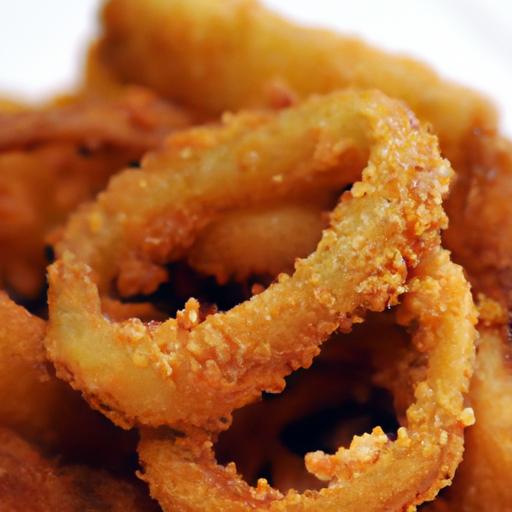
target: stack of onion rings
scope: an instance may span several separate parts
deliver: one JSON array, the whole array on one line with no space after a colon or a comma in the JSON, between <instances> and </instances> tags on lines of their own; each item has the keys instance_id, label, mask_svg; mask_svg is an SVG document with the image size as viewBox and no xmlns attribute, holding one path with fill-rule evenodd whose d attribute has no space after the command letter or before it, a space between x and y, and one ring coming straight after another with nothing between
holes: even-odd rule
<instances>
[{"instance_id":1,"label":"stack of onion rings","mask_svg":"<svg viewBox=\"0 0 512 512\"><path fill-rule=\"evenodd\" d=\"M120 82L144 83L164 94L211 113L259 105L285 106L311 94L352 86L380 88L385 94L405 100L420 118L431 122L443 149L457 171L457 178L447 203L450 226L444 238L456 261L465 266L476 292L483 292L497 300L506 311L510 311L510 221L512 214L509 204L512 162L510 143L497 134L496 117L492 105L474 93L443 81L429 69L415 62L380 52L356 40L321 31L295 26L249 0L218 2L173 0L164 4L154 1L143 6L132 0L110 0L103 11L104 31L91 58ZM512 454L505 436L501 436L494 451L502 454L499 464L488 464L478 478L461 478L459 496L467 509L481 510L484 503L499 509L512 504L512 496L502 475L512 471ZM188 259L199 268L212 272L221 280L229 272L232 258L216 250L216 244L206 237L198 249L199 256L191 254ZM504 327L495 329L492 338L501 342L489 343L488 357L501 362L504 390L511 381L506 361L508 330ZM474 432L496 431L496 424L509 425L506 406L492 414L481 413L481 422L502 416L481 429L475 427ZM242 246L234 229L230 238L220 231L227 246ZM255 227L247 236L257 235L265 229L254 214L250 224ZM292 262L294 255L290 252L287 259L283 254L278 255L283 269ZM268 262L258 261L258 268L271 268L272 256L267 251ZM493 489L497 481L503 482L503 491L496 493ZM151 51L156 37L161 51L157 53ZM235 264L230 274L238 278L241 273ZM489 450L483 435L482 440L480 453ZM285 217L285 224L294 232L293 226ZM489 339L488 331L484 329L481 337ZM474 474L470 468L467 472L463 467L461 474ZM265 238L266 248L275 245ZM280 211L274 211L273 219L279 218ZM242 82L236 76L250 77ZM481 379L491 383L490 375ZM93 75L88 84L94 88Z\"/></svg>"},{"instance_id":2,"label":"stack of onion rings","mask_svg":"<svg viewBox=\"0 0 512 512\"><path fill-rule=\"evenodd\" d=\"M140 476L164 510L412 510L426 501L428 510L509 510L512 494L503 474L512 469L512 448L509 437L512 379L507 361L508 319L512 305L510 244L512 145L497 134L495 108L479 95L443 81L425 66L328 32L297 27L248 0L148 0L107 0L103 13L103 32L90 49L82 88L36 108L0 98L0 284L22 307L0 290L0 428L0 503L15 510L35 500L45 510L153 510L153 505L134 483L135 428L140 430ZM328 407L329 434L318 445L307 428L307 447L297 448L298 419L316 414ZM44 269L49 270L48 312L45 305ZM90 500L83 486L97 486ZM102 469L123 475L127 484ZM442 236L455 261L441 245Z\"/></svg>"},{"instance_id":3,"label":"stack of onion rings","mask_svg":"<svg viewBox=\"0 0 512 512\"><path fill-rule=\"evenodd\" d=\"M450 480L462 454L462 431L472 418L462 403L472 365L475 316L468 287L462 275L436 247L445 218L440 206L452 171L438 154L435 139L423 129L407 109L377 93L344 92L309 100L300 106L267 117L229 117L223 126L193 130L170 139L165 147L142 162L142 171L130 170L117 176L95 203L72 218L57 249L58 259L50 268L50 328L46 345L60 375L82 390L86 398L118 424L170 425L186 434L177 444L178 453L157 447L153 453L143 441L141 452L152 491L164 507L187 509L241 509L249 503L279 502L278 508L308 501L292 493L285 500L263 483L259 489L243 491L243 483L219 468L208 466L208 429L225 429L232 410L254 400L263 390L277 392L283 388L283 377L300 366L309 366L320 345L336 328L349 329L353 322L362 321L365 310L379 311L394 303L406 284L410 291L401 314L404 322L420 321L413 343L418 352L430 351L426 370L412 373L423 377L416 387L416 402L408 411L409 430L399 429L399 440L392 444L380 429L353 441L351 450L341 449L335 457L312 453L308 459L309 470L324 479L352 479L369 465L383 493L375 505L415 504L434 497ZM118 278L123 269L106 250L116 247L116 258L136 260L138 269L151 268L180 256L193 243L195 233L222 211L246 201L261 202L260 195L272 183L276 199L302 185L313 172L330 178L325 183L343 183L343 160L347 147L371 155L362 177L342 198L314 254L296 264L294 276L283 275L270 288L226 313L209 315L201 322L198 304L190 301L176 319L146 325L134 319L118 324L102 318L100 299L117 280L118 288L127 282ZM155 179L167 194L128 208L127 191L149 188ZM404 456L404 480L384 492L387 467L399 453ZM206 491L213 474L226 481L227 487L240 488L239 500ZM449 385L439 376L444 358L451 359L456 351L459 367ZM236 196L227 187L216 194L208 183L235 178L238 187ZM328 508L352 501L336 491L325 501ZM179 467L181 458L202 461L189 475ZM282 151L277 162L270 163L276 148L294 148L294 159ZM404 492L414 472L418 480L413 495ZM168 454L170 467L160 471L163 462L155 454ZM182 223L184 210L196 222ZM293 332L294 344L287 342L286 331ZM174 490L168 472L178 476ZM454 340L442 345L436 337ZM253 128L248 135L244 129L248 122ZM239 156L226 162L226 154ZM130 281L132 291L141 284ZM162 493L160 477L167 482Z\"/></svg>"},{"instance_id":4,"label":"stack of onion rings","mask_svg":"<svg viewBox=\"0 0 512 512\"><path fill-rule=\"evenodd\" d=\"M206 432L192 429L176 433L143 432L140 452L145 470L142 477L149 482L152 494L166 510L206 510L243 511L249 506L256 510L360 510L361 496L365 496L365 510L402 510L434 498L440 488L449 484L462 453L463 428L473 423L472 410L464 408L463 394L468 388L468 371L472 367L475 314L470 292L461 269L450 262L447 253L435 251L421 262L409 284L410 290L397 314L400 322L416 326L412 341L412 353L397 363L402 366L401 371L409 371L414 382L415 401L407 410L407 426L399 428L397 440L392 442L380 428L375 428L372 433L354 438L349 449L341 448L333 455L316 452L306 455L306 465L309 471L321 479L330 481L329 487L316 492L309 491L300 496L293 489L284 496L268 486L266 480L259 480L257 488L251 488L238 476L233 466L223 467L217 465L211 448L211 438ZM446 367L446 359L453 362L452 366Z\"/></svg>"},{"instance_id":5,"label":"stack of onion rings","mask_svg":"<svg viewBox=\"0 0 512 512\"><path fill-rule=\"evenodd\" d=\"M166 148L143 161L142 170L129 170L116 176L94 204L72 217L57 249L58 259L50 268L50 327L46 345L59 373L113 420L123 426L139 423L156 426L184 422L194 425L226 423L232 410L258 397L262 390L277 392L284 387L283 377L298 367L308 366L323 341L337 328L347 329L368 310L382 311L403 291L408 269L414 267L423 253L439 242L439 229L446 221L440 204L452 174L448 163L439 157L435 138L421 128L409 110L377 93L343 92L311 100L300 106L259 120L243 115L229 119L224 126L193 130L169 139ZM346 148L371 155L361 180L343 195L314 254L297 263L293 276L284 275L264 292L224 314L209 316L201 322L198 303L191 300L177 317L159 325L143 323L134 319L121 323L108 322L101 314L100 297L123 270L118 261L135 261L144 287L154 284L146 280L156 276L155 263L165 263L177 257L193 242L195 233L225 209L274 194L276 198L310 183L312 176L342 182L347 179L343 167ZM140 191L152 187L157 181L162 194L143 196ZM128 199L130 191L141 196L136 206ZM130 280L131 289L140 284ZM253 129L246 131L248 121Z\"/></svg>"}]
</instances>

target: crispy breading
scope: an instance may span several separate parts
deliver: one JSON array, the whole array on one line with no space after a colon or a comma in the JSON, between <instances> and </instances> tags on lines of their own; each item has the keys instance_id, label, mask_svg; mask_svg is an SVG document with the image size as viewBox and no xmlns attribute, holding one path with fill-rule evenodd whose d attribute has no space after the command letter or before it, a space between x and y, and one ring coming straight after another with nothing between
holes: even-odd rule
<instances>
[{"instance_id":1,"label":"crispy breading","mask_svg":"<svg viewBox=\"0 0 512 512\"><path fill-rule=\"evenodd\" d=\"M347 329L367 310L380 311L392 304L403 290L408 271L415 266L423 253L440 242L439 232L446 220L441 204L453 171L439 153L436 139L420 126L408 108L376 92L361 93L349 91L312 99L299 106L258 120L242 115L229 118L224 126L195 129L170 138L165 148L146 157L141 170L131 170L116 176L94 204L73 216L57 249L58 260L49 268L49 328L46 344L59 375L83 392L88 400L120 425L144 424L155 425L179 423L225 425L232 410L258 397L262 391L282 390L284 377L298 367L309 366L320 345L336 328ZM201 322L197 301L189 301L183 312L161 324L144 324L136 319L122 323L111 323L102 316L100 298L129 259L139 261L139 276L146 280L156 263L165 263L179 257L194 240L199 230L225 210L272 196L276 199L307 185L315 177L343 182L353 172L351 159L344 161L347 147L371 154L361 180L341 198L314 254L297 262L293 276L284 276L262 293L223 314L211 315ZM247 167L246 154L259 154Z\"/></svg>"},{"instance_id":2,"label":"crispy breading","mask_svg":"<svg viewBox=\"0 0 512 512\"><path fill-rule=\"evenodd\" d=\"M329 486L316 491L307 491L302 494L290 489L285 495L270 487L266 479L260 479L255 487L249 486L237 473L233 464L222 466L217 464L212 448L215 437L208 432L187 427L181 432L143 430L139 451L144 469L140 477L149 483L152 496L156 498L166 512L221 510L225 512L250 510L267 511L360 511L362 500L366 511L405 510L435 498L440 488L449 485L463 454L463 429L473 423L472 410L465 407L464 397L468 390L474 360L476 312L468 285L461 268L451 262L447 251L435 250L416 267L403 302L397 313L397 320L413 330L409 357L395 360L401 372L411 372L414 383L414 402L408 405L405 425L398 430L396 440L392 442L379 426L370 433L354 437L348 448L341 447L332 456L321 452L308 453L305 459L307 470L318 478L329 482Z\"/></svg>"}]
</instances>

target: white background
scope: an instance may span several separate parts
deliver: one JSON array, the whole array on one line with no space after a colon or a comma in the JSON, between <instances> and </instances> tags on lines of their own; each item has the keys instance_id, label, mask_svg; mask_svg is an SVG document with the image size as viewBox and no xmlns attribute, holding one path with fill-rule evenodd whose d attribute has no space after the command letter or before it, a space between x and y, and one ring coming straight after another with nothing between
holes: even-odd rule
<instances>
[{"instance_id":1,"label":"white background","mask_svg":"<svg viewBox=\"0 0 512 512\"><path fill-rule=\"evenodd\" d=\"M508 134L512 134L512 0L356 0L265 0L266 4L302 22L312 25L331 27L360 37L383 48L417 57L431 64L444 76L485 92L497 103L502 114L502 124ZM31 99L38 99L70 87L77 81L82 59L87 42L96 31L96 19L101 0L0 0L0 92Z\"/></svg>"}]
</instances>

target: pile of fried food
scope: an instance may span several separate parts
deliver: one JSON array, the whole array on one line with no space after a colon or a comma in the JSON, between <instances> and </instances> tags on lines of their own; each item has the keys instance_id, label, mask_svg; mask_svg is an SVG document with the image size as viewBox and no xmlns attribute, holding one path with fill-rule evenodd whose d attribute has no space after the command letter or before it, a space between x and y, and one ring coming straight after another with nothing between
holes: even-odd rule
<instances>
[{"instance_id":1,"label":"pile of fried food","mask_svg":"<svg viewBox=\"0 0 512 512\"><path fill-rule=\"evenodd\" d=\"M81 88L35 109L4 98L0 104L0 503L1 511L184 511L415 511L512 511L512 373L508 322L512 296L512 144L498 134L494 106L474 92L446 82L422 64L375 50L359 40L292 25L251 0L109 0L103 8L101 36L91 45Z\"/></svg>"}]
</instances>

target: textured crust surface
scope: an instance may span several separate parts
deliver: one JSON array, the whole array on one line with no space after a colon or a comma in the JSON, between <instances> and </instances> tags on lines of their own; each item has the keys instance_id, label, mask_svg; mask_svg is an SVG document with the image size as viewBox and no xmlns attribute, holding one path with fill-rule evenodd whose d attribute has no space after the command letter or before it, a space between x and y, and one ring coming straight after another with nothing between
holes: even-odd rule
<instances>
[{"instance_id":1,"label":"textured crust surface","mask_svg":"<svg viewBox=\"0 0 512 512\"><path fill-rule=\"evenodd\" d=\"M317 451L306 455L306 468L319 478L330 482L330 486L319 491L307 491L301 495L292 490L284 496L268 486L265 480L260 480L256 488L249 487L237 474L234 465L223 467L216 464L209 435L205 432L189 430L182 435L172 435L144 430L139 450L145 470L141 477L150 484L151 493L167 511L221 510L225 511L260 510L360 511L362 495L366 511L402 510L434 498L439 489L449 484L462 455L464 427L473 422L472 410L464 407L464 395L468 389L473 365L476 315L469 288L461 268L451 263L445 251L434 251L416 269L403 303L397 313L399 322L413 327L411 353L397 362L401 373L409 372L414 382L414 401L407 409L406 426L399 429L396 441L392 442L379 427L370 433L354 438L349 448L341 448L332 456Z\"/></svg>"},{"instance_id":2,"label":"textured crust surface","mask_svg":"<svg viewBox=\"0 0 512 512\"><path fill-rule=\"evenodd\" d=\"M450 484L466 443L464 458L451 487L426 509L459 512L512 511L512 440L512 378L509 316L512 309L512 143L498 136L494 108L476 93L446 82L418 62L373 49L360 41L288 23L251 0L105 0L102 37L91 46L83 89L37 109L0 97L0 509L9 511L154 511L145 491L96 469L66 465L70 460L118 471L133 470L134 433L119 430L93 407L122 427L143 427L140 455L151 491L167 512L210 510L410 511ZM285 377L302 367L305 374L325 341L363 321L367 312L387 322L395 310L380 314L403 299L395 317L411 334L411 343L385 338L386 347L369 346L376 369L373 384L391 392L400 428L396 437L377 428L346 443L339 441L305 456L279 451L281 426L276 419L267 449L276 459L275 490L263 480L251 488L232 464L218 464L212 446L228 430L232 412L268 392L282 392ZM320 373L315 386L292 396L294 412L330 403L329 386L341 386L350 395L356 383ZM448 216L451 223L443 238L455 262L463 266L480 306L475 374L467 393L472 370L475 314L463 272L438 245ZM246 295L252 282L254 297L227 312L210 297L226 293L234 279ZM45 269L56 247L57 262L50 268L50 332L44 344L48 324L14 303L3 291L44 317ZM258 449L257 437L243 434L241 452L253 462L253 476L268 472L251 454ZM202 306L194 298L172 319L165 315L192 289L206 299ZM440 205L453 173L437 148L437 135L442 154L450 159L457 175L443 213ZM174 135L164 142L167 133L199 121L216 123ZM82 204L105 187L111 175L125 167L93 204ZM160 99L155 93L184 105L183 109ZM218 287L195 271L215 277ZM287 410L275 415L286 423ZM37 445L40 454L17 435Z\"/></svg>"},{"instance_id":3,"label":"textured crust surface","mask_svg":"<svg viewBox=\"0 0 512 512\"><path fill-rule=\"evenodd\" d=\"M486 510L490 503L493 509L508 512L512 510L512 493L508 476L512 467L512 383L511 370L508 362L509 356L505 353L508 349L503 340L503 329L481 328L476 370L471 386L471 401L477 420L476 425L467 431L467 449L463 462L457 473L456 485L450 490L449 501L458 510L465 512L480 512Z\"/></svg>"},{"instance_id":4,"label":"textured crust surface","mask_svg":"<svg viewBox=\"0 0 512 512\"><path fill-rule=\"evenodd\" d=\"M512 470L512 440L510 434L512 427L512 379L511 375L507 309L495 301L480 295L479 300L479 324L478 329L480 336L478 344L475 370L470 389L470 401L476 415L476 424L466 431L464 459L457 471L453 486L448 491L443 498L445 509L465 512L481 512L492 509L508 512L512 509L512 493L507 476Z\"/></svg>"},{"instance_id":5,"label":"textured crust surface","mask_svg":"<svg viewBox=\"0 0 512 512\"><path fill-rule=\"evenodd\" d=\"M512 204L510 197L512 182L512 143L493 134L475 133L467 142L466 160L449 199L448 209L451 228L447 233L447 243L460 263L464 265L474 289L492 298L480 297L480 319L479 330L481 334L477 357L477 364L470 392L470 400L474 407L477 423L467 433L467 450L453 486L448 493L448 503L456 510L467 512L482 512L488 510L512 511L512 493L508 478L504 476L512 473L511 417L512 397L512 369L510 365L510 330L509 321L512 304Z\"/></svg>"},{"instance_id":6,"label":"textured crust surface","mask_svg":"<svg viewBox=\"0 0 512 512\"><path fill-rule=\"evenodd\" d=\"M59 259L50 269L50 327L46 345L58 371L117 423L172 424L182 421L197 425L212 421L214 425L224 423L232 410L258 397L262 390L277 391L283 388L283 377L298 367L308 366L323 341L337 328L347 329L366 310L382 311L402 291L409 267L414 267L423 252L439 243L439 230L446 223L441 203L453 171L439 155L436 139L423 129L404 106L377 93L358 93L349 91L310 100L302 105L256 121L242 114L228 119L223 127L196 129L170 138L165 149L146 158L142 170L129 170L115 177L96 202L73 217L58 248ZM138 261L138 268L171 260L193 243L196 233L221 211L273 195L276 199L306 185L314 177L343 182L348 172L343 167L347 147L371 154L361 180L343 195L314 254L298 262L291 278L285 275L261 294L223 314L212 315L200 322L197 303L191 300L182 314L163 323L146 325L136 320L116 324L108 321L101 315L100 296L115 276L119 262ZM247 122L254 124L248 133Z\"/></svg>"},{"instance_id":7,"label":"textured crust surface","mask_svg":"<svg viewBox=\"0 0 512 512\"><path fill-rule=\"evenodd\" d=\"M451 220L446 239L456 261L464 265L479 265L496 252L503 258L508 238L501 235L500 227L512 218L492 201L478 204L474 196L475 188L487 189L486 197L508 196L510 159L504 148L508 143L496 136L496 117L493 106L476 93L445 81L427 67L409 59L384 53L360 41L329 32L301 27L280 18L252 0L211 1L207 0L151 0L141 3L136 0L109 0L103 12L103 34L94 49L96 59L121 81L136 82L141 81L163 94L211 112L269 104L279 107L311 95L349 87L377 88L388 96L404 100L419 118L432 124L443 152L451 162L458 175L457 182L447 204L447 211ZM485 217L485 227L477 230L473 224ZM494 169L503 176L493 177Z\"/></svg>"},{"instance_id":8,"label":"textured crust surface","mask_svg":"<svg viewBox=\"0 0 512 512\"><path fill-rule=\"evenodd\" d=\"M457 172L457 180L446 207L451 222L445 240L455 260L466 268L475 289L487 293L510 309L512 302L510 292L512 280L510 223L511 156L510 143L496 135L496 120L492 106L476 94L445 82L425 67L412 61L380 52L358 41L325 32L305 29L286 22L249 0L233 0L228 2L175 0L166 2L155 0L142 4L132 0L111 0L106 6L103 16L104 31L97 47L97 59L120 80L134 81L141 80L163 93L210 111L264 104L282 106L308 95L350 86L378 88L389 95L406 101L420 118L430 121L439 137L441 146ZM503 501L494 505L492 493L483 492L476 471L466 468L470 463L463 467L458 487L475 489L463 499L466 507L502 509ZM504 481L502 475L511 473L507 443L499 443L494 450L501 453L503 466L487 464L485 482ZM481 425L492 417L482 411L480 424L471 435L471 446L477 446L479 433L490 432ZM508 351L508 334L495 333L494 338L502 338L502 347L492 343L498 359L500 351ZM503 424L508 425L507 409L494 410L495 416L490 425L497 425L502 414ZM512 377L505 360L502 383L505 389ZM236 76L250 77L247 81L236 80ZM160 49L156 55L151 50L155 44ZM474 396L482 410L485 403ZM211 257L213 263L223 256ZM166 67L166 61L178 64ZM482 448L488 443L482 436ZM254 218L253 224L263 229ZM224 267L231 263L227 256ZM204 260L202 268L210 268ZM294 258L290 252L288 262Z\"/></svg>"}]
</instances>

